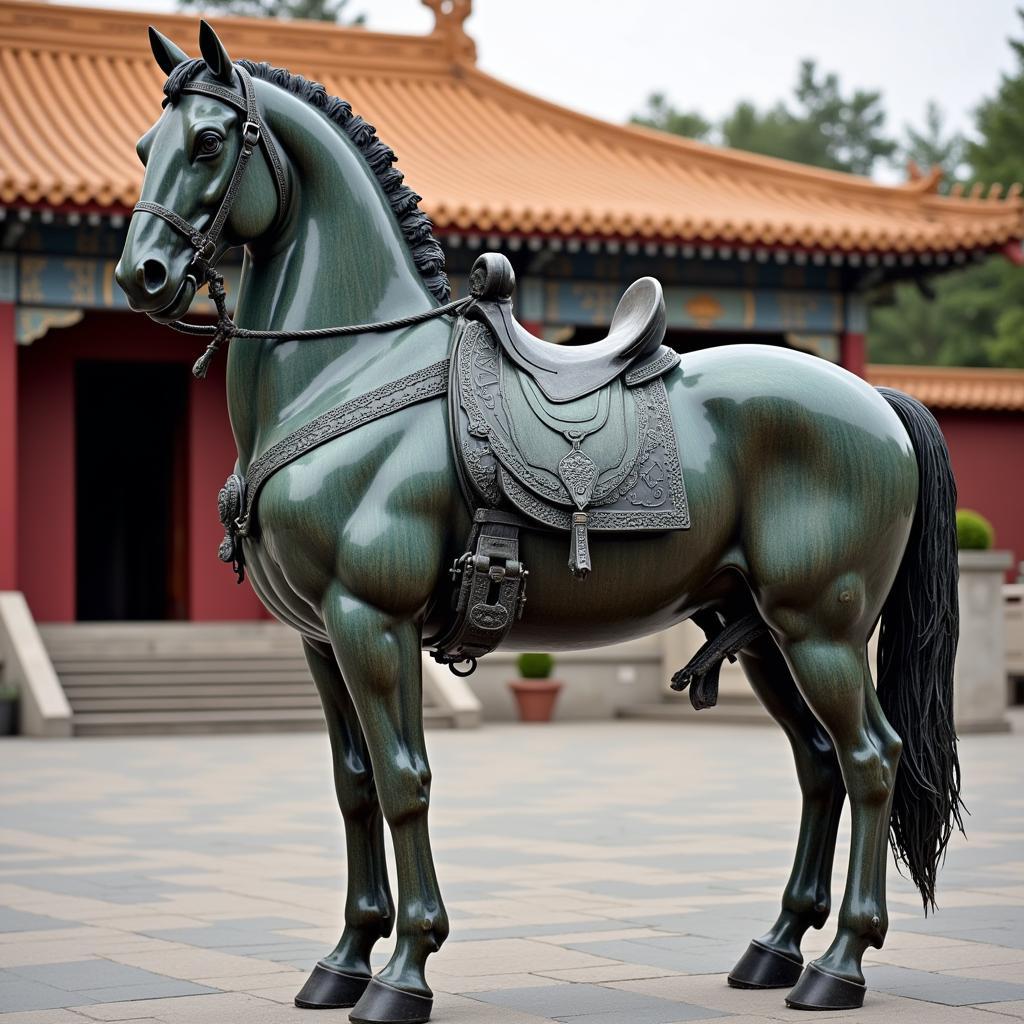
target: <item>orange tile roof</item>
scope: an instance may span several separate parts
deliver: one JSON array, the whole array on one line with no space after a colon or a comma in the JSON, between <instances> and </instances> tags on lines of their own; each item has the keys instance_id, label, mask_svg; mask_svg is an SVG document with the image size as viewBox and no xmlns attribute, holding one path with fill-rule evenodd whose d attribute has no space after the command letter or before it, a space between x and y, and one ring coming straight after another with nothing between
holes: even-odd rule
<instances>
[{"instance_id":1,"label":"orange tile roof","mask_svg":"<svg viewBox=\"0 0 1024 1024\"><path fill-rule=\"evenodd\" d=\"M1004 411L1024 411L1024 370L977 368L913 366L870 364L865 373L871 385L891 387L906 392L932 408Z\"/></svg>"},{"instance_id":2,"label":"orange tile roof","mask_svg":"<svg viewBox=\"0 0 1024 1024\"><path fill-rule=\"evenodd\" d=\"M1005 197L948 197L935 194L935 178L927 176L894 188L855 177L711 146L639 128L613 125L548 103L489 77L475 66L474 46L461 30L469 2L460 0L452 14L439 14L436 29L426 37L377 33L310 23L217 18L216 27L233 55L267 60L318 79L376 125L439 228L463 232L532 234L889 253L998 249L1024 235L1024 206L1016 188ZM135 203L141 176L133 143L158 115L162 78L149 53L145 29L149 21L193 53L196 49L196 18L0 0L0 203L126 209ZM424 0L440 12L438 0Z\"/></svg>"}]
</instances>

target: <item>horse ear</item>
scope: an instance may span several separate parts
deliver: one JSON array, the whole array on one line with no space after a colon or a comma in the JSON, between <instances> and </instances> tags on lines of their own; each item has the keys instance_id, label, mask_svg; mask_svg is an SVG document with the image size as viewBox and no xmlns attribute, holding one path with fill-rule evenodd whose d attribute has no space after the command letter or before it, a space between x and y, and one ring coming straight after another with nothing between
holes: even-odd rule
<instances>
[{"instance_id":1,"label":"horse ear","mask_svg":"<svg viewBox=\"0 0 1024 1024\"><path fill-rule=\"evenodd\" d=\"M214 77L226 84L231 84L233 72L233 63L224 46L212 27L204 19L200 23L199 39L200 49L203 57Z\"/></svg>"},{"instance_id":2,"label":"horse ear","mask_svg":"<svg viewBox=\"0 0 1024 1024\"><path fill-rule=\"evenodd\" d=\"M186 53L172 41L157 30L153 26L149 26L148 33L151 48L156 61L165 74L169 75L174 68L190 59Z\"/></svg>"}]
</instances>

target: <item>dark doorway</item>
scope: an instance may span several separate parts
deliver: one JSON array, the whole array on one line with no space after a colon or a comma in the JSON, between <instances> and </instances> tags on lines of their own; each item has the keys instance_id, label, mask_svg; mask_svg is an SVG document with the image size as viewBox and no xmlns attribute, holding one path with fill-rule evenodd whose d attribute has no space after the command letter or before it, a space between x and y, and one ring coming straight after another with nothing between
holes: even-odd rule
<instances>
[{"instance_id":1,"label":"dark doorway","mask_svg":"<svg viewBox=\"0 0 1024 1024\"><path fill-rule=\"evenodd\" d=\"M76 616L80 621L184 619L187 614L187 432L188 370L180 364L101 362L88 361L76 366Z\"/></svg>"}]
</instances>

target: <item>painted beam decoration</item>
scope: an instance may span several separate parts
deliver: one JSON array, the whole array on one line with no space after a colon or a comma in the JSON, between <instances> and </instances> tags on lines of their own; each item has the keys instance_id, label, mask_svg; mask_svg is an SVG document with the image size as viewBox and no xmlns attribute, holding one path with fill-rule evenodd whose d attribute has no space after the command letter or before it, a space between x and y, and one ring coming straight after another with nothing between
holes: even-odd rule
<instances>
[{"instance_id":1,"label":"painted beam decoration","mask_svg":"<svg viewBox=\"0 0 1024 1024\"><path fill-rule=\"evenodd\" d=\"M844 331L855 330L863 320L862 304L857 297L843 296L839 291L728 287L670 286L664 288L668 329L704 331L786 333L816 336L834 336ZM624 288L619 282L595 282L575 280L547 280L527 276L517 287L516 302L517 315L526 321L547 325L607 327ZM468 283L453 275L453 294L464 294Z\"/></svg>"},{"instance_id":2,"label":"painted beam decoration","mask_svg":"<svg viewBox=\"0 0 1024 1024\"><path fill-rule=\"evenodd\" d=\"M17 339L20 344L29 344L42 336L50 327L67 326L78 321L84 310L130 310L127 299L114 279L115 258L30 254L7 254L0 258L0 301L14 302L18 308L16 323ZM237 292L241 268L237 264L223 267L229 308L233 307L233 295ZM205 293L195 299L191 312L209 315Z\"/></svg>"},{"instance_id":3,"label":"painted beam decoration","mask_svg":"<svg viewBox=\"0 0 1024 1024\"><path fill-rule=\"evenodd\" d=\"M840 293L824 291L750 288L669 286L664 288L669 328L698 330L796 332L815 334L837 333L844 329L844 300ZM69 307L84 309L129 310L127 300L114 279L115 259L73 256L22 254L9 261L5 276L13 301L22 306ZM606 327L625 288L621 283L547 279L528 277L517 287L517 314L525 320L547 324ZM227 266L225 277L229 295L237 290L240 266ZM453 276L453 293L464 294L469 286L465 280ZM196 308L206 313L205 302Z\"/></svg>"}]
</instances>

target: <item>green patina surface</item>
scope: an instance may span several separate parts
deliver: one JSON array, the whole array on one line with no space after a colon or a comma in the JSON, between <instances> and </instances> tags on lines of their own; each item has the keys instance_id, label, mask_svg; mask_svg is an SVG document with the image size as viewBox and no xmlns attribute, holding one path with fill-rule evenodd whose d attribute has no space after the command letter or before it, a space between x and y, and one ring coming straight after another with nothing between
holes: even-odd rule
<instances>
[{"instance_id":1,"label":"green patina surface","mask_svg":"<svg viewBox=\"0 0 1024 1024\"><path fill-rule=\"evenodd\" d=\"M863 381L819 359L765 346L735 346L690 354L666 380L693 523L688 532L593 537L595 574L582 585L565 570L565 535L527 531L520 550L530 573L528 610L510 640L523 649L589 647L660 629L705 608L733 617L756 609L772 632L741 655L752 684L792 741L804 802L796 859L777 922L760 941L770 955L799 962L802 936L827 918L835 832L846 793L854 810L849 878L834 942L817 962L831 987L820 1007L862 981L861 956L886 935L885 854L899 743L876 698L864 650L907 549L918 493L918 462L906 431L886 401ZM251 583L270 611L302 632L331 733L338 798L346 823L349 875L344 934L322 963L351 977L336 983L348 995L352 976L366 981L374 942L397 929L394 953L359 1005L354 1020L397 1020L429 992L423 967L449 933L426 828L431 777L421 728L420 651L423 632L447 601L447 569L464 548L471 514L459 492L443 401L431 401L379 419L295 461L268 481L259 501L259 530L244 545ZM236 315L242 327L282 330L373 322L434 307L376 176L345 133L304 100L263 80L255 83L262 115L285 156L292 187L289 208L282 211L262 154L255 158L228 225L230 242L247 244ZM237 341L230 348L227 396L241 473L265 449L327 410L447 356L452 324L433 321L404 330L317 342ZM209 96L185 95L169 106L142 144L148 164L142 198L161 202L195 224L216 208L233 168L241 131L237 111ZM163 221L145 215L132 221L118 273L136 308L179 317L194 297L185 282L192 251ZM203 76L231 80L226 54L207 38ZM383 838L384 821L391 827L398 870L397 911L388 885ZM220 135L224 147L215 159L197 159L192 145L203 131Z\"/></svg>"}]
</instances>

